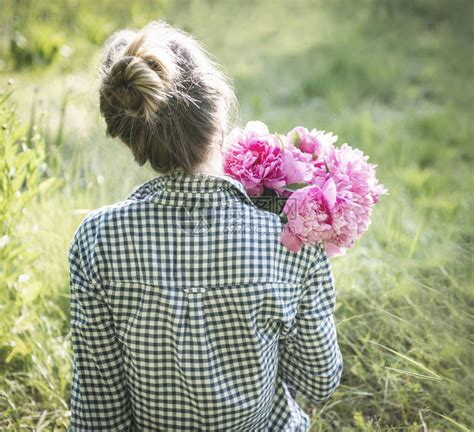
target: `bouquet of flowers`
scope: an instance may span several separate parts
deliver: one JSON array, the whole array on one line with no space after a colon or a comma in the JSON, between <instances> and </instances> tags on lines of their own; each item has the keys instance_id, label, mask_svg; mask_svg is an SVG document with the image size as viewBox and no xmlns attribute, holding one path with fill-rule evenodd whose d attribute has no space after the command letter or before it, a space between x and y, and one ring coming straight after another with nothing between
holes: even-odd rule
<instances>
[{"instance_id":1,"label":"bouquet of flowers","mask_svg":"<svg viewBox=\"0 0 474 432\"><path fill-rule=\"evenodd\" d=\"M324 243L328 256L332 257L345 254L345 249L353 247L355 241L361 237L370 225L373 205L379 202L379 197L389 192L378 181L375 174L376 165L367 162L368 158L361 150L352 148L347 144L338 147L334 145L338 137L324 131L312 130L299 126L291 130L287 135L271 134L265 124L259 121L249 121L244 129L236 128L225 138L223 150L224 170L226 174L241 182L253 201L266 196L277 198L283 202L282 210L276 211L285 223L280 238L282 243L290 250L296 252L305 244Z\"/></svg>"}]
</instances>

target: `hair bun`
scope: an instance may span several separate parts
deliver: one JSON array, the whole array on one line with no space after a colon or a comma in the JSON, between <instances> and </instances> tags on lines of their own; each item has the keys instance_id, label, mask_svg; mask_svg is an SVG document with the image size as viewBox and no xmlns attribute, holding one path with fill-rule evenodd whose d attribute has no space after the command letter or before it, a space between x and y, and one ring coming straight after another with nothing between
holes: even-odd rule
<instances>
[{"instance_id":1,"label":"hair bun","mask_svg":"<svg viewBox=\"0 0 474 432\"><path fill-rule=\"evenodd\" d=\"M122 56L113 63L102 83L101 95L120 108L129 116L142 119L149 123L156 118L157 111L169 101L169 87L172 79L169 68L155 56L147 54L142 50L143 37L138 37L127 46Z\"/></svg>"},{"instance_id":2,"label":"hair bun","mask_svg":"<svg viewBox=\"0 0 474 432\"><path fill-rule=\"evenodd\" d=\"M213 60L202 44L189 34L172 26L164 21L153 21L139 31L126 29L116 32L107 39L100 68L99 99L100 112L106 123L106 136L119 139L131 149L135 159L141 166L148 162L158 172L163 173L178 166L190 172L206 160L213 144L220 141L228 128L231 117L239 112L236 99L230 80Z\"/></svg>"}]
</instances>

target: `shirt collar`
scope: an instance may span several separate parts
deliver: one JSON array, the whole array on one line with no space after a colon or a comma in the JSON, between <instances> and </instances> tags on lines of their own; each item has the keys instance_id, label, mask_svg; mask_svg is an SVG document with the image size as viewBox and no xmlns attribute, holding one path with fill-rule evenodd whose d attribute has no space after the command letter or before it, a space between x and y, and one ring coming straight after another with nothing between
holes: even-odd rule
<instances>
[{"instance_id":1,"label":"shirt collar","mask_svg":"<svg viewBox=\"0 0 474 432\"><path fill-rule=\"evenodd\" d=\"M242 183L226 174L219 175L199 173L200 174L192 174L181 169L174 169L173 171L153 178L139 185L128 197L129 200L142 200L148 197L157 198L172 205L179 205L188 200L189 196L203 197L205 201L211 205L217 200L222 200L229 196L236 196L252 206L256 206L247 193Z\"/></svg>"}]
</instances>

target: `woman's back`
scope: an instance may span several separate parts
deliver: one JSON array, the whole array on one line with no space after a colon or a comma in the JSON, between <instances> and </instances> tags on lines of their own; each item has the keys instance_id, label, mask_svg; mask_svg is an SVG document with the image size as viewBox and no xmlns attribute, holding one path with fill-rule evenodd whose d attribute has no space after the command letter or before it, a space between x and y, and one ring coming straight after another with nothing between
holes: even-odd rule
<instances>
[{"instance_id":1,"label":"woman's back","mask_svg":"<svg viewBox=\"0 0 474 432\"><path fill-rule=\"evenodd\" d=\"M331 270L320 248L305 248L298 254L287 251L279 241L281 223L275 214L255 208L240 184L227 176L191 175L180 170L164 176L155 178L138 187L126 201L101 208L88 215L76 232L70 249L72 334L76 352L74 368L76 375L73 387L71 430L121 430L133 424L137 430L170 431L263 431L306 430L309 425L307 417L290 397L288 386L294 386L310 399L327 398L338 385L342 364L333 326L334 290Z\"/></svg>"},{"instance_id":2,"label":"woman's back","mask_svg":"<svg viewBox=\"0 0 474 432\"><path fill-rule=\"evenodd\" d=\"M334 290L331 270L323 248L309 246L294 254L280 244L281 221L275 214L258 209L248 197L242 184L224 174L221 149L237 99L228 79L193 37L163 22L153 22L140 31L122 30L108 38L101 67L100 110L107 126L107 135L124 141L140 165L148 163L160 176L141 184L125 201L99 208L88 215L76 231L69 250L71 298L71 330L74 355L70 431L116 431L133 429L147 431L292 431L308 429L309 419L290 396L289 387L293 387L310 399L319 400L328 397L338 385L342 367L333 318Z\"/></svg>"}]
</instances>

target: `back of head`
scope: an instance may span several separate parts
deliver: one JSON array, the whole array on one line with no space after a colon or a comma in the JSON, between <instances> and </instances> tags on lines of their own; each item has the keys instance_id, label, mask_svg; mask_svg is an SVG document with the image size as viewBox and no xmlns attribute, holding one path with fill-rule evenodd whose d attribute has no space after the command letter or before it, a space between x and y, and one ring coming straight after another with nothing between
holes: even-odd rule
<instances>
[{"instance_id":1,"label":"back of head","mask_svg":"<svg viewBox=\"0 0 474 432\"><path fill-rule=\"evenodd\" d=\"M100 74L100 111L106 122L108 136L117 137L131 149L136 161L142 166L149 160L151 167L162 174L179 166L190 173L205 160L212 144L220 143L230 127L230 116L237 106L234 92L228 79L199 43L193 37L163 21L154 21L140 31L122 30L107 39Z\"/></svg>"}]
</instances>

